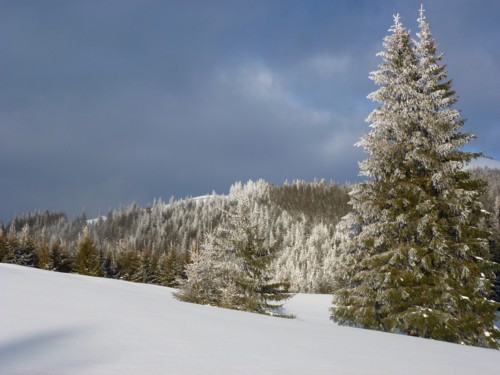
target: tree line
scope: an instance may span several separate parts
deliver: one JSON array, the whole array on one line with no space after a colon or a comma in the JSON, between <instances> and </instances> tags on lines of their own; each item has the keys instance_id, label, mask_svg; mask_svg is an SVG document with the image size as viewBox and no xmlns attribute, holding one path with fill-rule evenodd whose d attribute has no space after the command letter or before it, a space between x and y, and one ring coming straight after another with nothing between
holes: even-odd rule
<instances>
[{"instance_id":1,"label":"tree line","mask_svg":"<svg viewBox=\"0 0 500 375\"><path fill-rule=\"evenodd\" d=\"M235 183L227 196L213 194L201 198L167 201L155 200L152 205L144 208L134 204L111 211L91 221L83 214L71 220L62 212L34 212L13 218L6 227L0 225L0 261L62 272L78 272L75 267L75 256L79 253L82 237L92 244L92 256L99 265L93 273L94 275L175 287L179 285L178 279L183 275L191 257L204 243L206 234L217 228L235 195L242 193L248 196L255 212L251 219L256 225L267 246L271 245L277 249L276 256L271 265L275 282L288 282L291 292L332 293L331 269L335 260L332 251L334 244L335 226L349 210L348 198L349 185L340 185L332 182L318 181L310 182L296 181L278 186L261 181L254 182ZM484 208L493 214L490 222L491 238L491 251L495 260L500 263L500 170L487 168L471 169L472 175L487 182L487 188L481 198ZM494 299L500 302L500 272L495 285Z\"/></svg>"},{"instance_id":2,"label":"tree line","mask_svg":"<svg viewBox=\"0 0 500 375\"><path fill-rule=\"evenodd\" d=\"M322 180L310 182L296 181L279 186L260 181L234 184L227 195L212 194L207 196L180 200L170 199L167 203L158 198L150 206L143 208L134 203L90 220L83 214L71 220L62 212L35 212L13 218L5 228L1 225L2 240L0 261L66 272L73 272L169 286L178 286L192 255L197 252L205 241L205 237L226 220L231 208L242 195L248 198L250 221L263 245L276 250L271 266L273 282L287 282L293 292L328 292L328 285L326 265L329 252L328 245L332 243L335 225L348 210L348 187Z\"/></svg>"}]
</instances>

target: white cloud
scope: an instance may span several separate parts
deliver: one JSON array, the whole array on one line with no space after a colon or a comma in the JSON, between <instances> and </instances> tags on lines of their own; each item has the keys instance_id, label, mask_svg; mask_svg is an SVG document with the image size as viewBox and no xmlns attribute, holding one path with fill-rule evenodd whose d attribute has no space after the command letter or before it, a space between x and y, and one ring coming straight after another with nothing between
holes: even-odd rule
<instances>
[{"instance_id":1,"label":"white cloud","mask_svg":"<svg viewBox=\"0 0 500 375\"><path fill-rule=\"evenodd\" d=\"M326 79L330 79L345 73L351 62L351 58L346 55L330 55L322 54L310 57L309 57L303 61L302 65L303 65L306 70L311 70L322 78Z\"/></svg>"},{"instance_id":2,"label":"white cloud","mask_svg":"<svg viewBox=\"0 0 500 375\"><path fill-rule=\"evenodd\" d=\"M235 115L242 119L236 126L246 123L256 133L264 134L271 138L260 142L272 145L280 144L282 152L290 152L291 148L295 157L320 166L331 165L332 169L343 170L343 163L347 164L352 174L357 172L357 162L363 152L353 146L359 139L361 126L355 126L360 124L364 127L362 119L364 115L355 110L348 116L320 108L313 101L305 100L292 90L294 86L287 80L293 78L290 70L276 71L262 63L252 62L228 69L217 76L217 90L227 102L226 116ZM342 69L343 64L347 64L347 59L336 61L336 68L331 67L330 74L336 69ZM322 59L310 59L319 66L328 64L326 58ZM326 67L324 67L322 74L326 74Z\"/></svg>"},{"instance_id":3,"label":"white cloud","mask_svg":"<svg viewBox=\"0 0 500 375\"><path fill-rule=\"evenodd\" d=\"M256 101L260 106L264 101L265 105L260 108L264 111L271 109L275 112L281 112L280 118L287 117L293 123L299 122L303 124L316 125L321 125L334 124L336 118L331 112L317 109L304 103L289 87L286 81L289 75L281 72L274 71L269 67L257 62L250 62L239 66L228 69L218 75L216 84L220 86L218 91L226 93L229 90L231 97L236 100L237 98L249 101Z\"/></svg>"},{"instance_id":4,"label":"white cloud","mask_svg":"<svg viewBox=\"0 0 500 375\"><path fill-rule=\"evenodd\" d=\"M286 100L287 94L282 86L278 77L270 68L259 62L249 62L237 66L227 68L217 76L216 84L221 85L223 89L227 89L236 91L243 95L268 100Z\"/></svg>"}]
</instances>

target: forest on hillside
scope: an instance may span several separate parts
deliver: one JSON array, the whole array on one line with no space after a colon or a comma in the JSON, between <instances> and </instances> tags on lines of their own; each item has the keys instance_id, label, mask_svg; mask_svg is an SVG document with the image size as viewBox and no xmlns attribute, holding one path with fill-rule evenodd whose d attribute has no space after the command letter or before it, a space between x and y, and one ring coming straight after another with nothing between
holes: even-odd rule
<instances>
[{"instance_id":1,"label":"forest on hillside","mask_svg":"<svg viewBox=\"0 0 500 375\"><path fill-rule=\"evenodd\" d=\"M331 293L331 266L335 261L332 249L334 245L335 228L341 218L349 212L349 186L321 180L312 182L296 181L279 186L260 181L234 184L227 195L213 194L201 197L178 200L172 198L168 202L158 199L145 208L133 203L89 220L84 213L70 220L63 212L35 212L12 218L6 227L0 225L0 261L65 272L74 272L175 287L183 276L186 265L190 260L190 254L198 248L206 235L213 232L222 221L229 207L240 194L247 196L251 205L251 219L257 228L266 245L277 249L277 255L272 265L272 272L276 282L287 282L293 292ZM487 187L481 198L484 209L490 212L491 249L495 261L500 262L500 169L477 168L472 170L473 177L487 181ZM500 282L496 283L495 298L500 301Z\"/></svg>"},{"instance_id":2,"label":"forest on hillside","mask_svg":"<svg viewBox=\"0 0 500 375\"><path fill-rule=\"evenodd\" d=\"M133 204L111 211L95 219L89 220L85 214L70 220L64 213L36 212L13 218L4 230L4 248L1 261L58 270L71 271L79 267L79 255L85 247L92 248L86 257L95 259L93 266L88 266L88 273L102 276L169 286L176 286L189 259L189 254L197 249L204 236L218 226L235 197L242 194L248 197L252 207L251 219L266 244L279 250L274 266L276 280L287 280L294 291L316 292L328 289L324 264L328 257L336 224L348 210L348 187L322 181L309 182L297 181L278 186L260 180L255 182L236 183L231 187L228 195L211 195L180 200L171 199L167 202L157 199L148 208ZM63 266L59 266L60 261L51 261L51 257L66 259Z\"/></svg>"}]
</instances>

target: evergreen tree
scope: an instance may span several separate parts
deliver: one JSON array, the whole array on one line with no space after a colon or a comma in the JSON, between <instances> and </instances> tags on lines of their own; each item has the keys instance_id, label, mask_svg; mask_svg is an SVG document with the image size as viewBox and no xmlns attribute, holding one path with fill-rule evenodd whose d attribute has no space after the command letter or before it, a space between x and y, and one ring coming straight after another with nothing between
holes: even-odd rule
<instances>
[{"instance_id":1,"label":"evergreen tree","mask_svg":"<svg viewBox=\"0 0 500 375\"><path fill-rule=\"evenodd\" d=\"M493 215L490 226L492 231L492 238L490 244L490 249L492 256L493 261L500 265L500 196L497 196L495 200L495 205ZM500 302L500 268L496 272L496 279L494 284L493 293L493 299L498 302Z\"/></svg>"},{"instance_id":2,"label":"evergreen tree","mask_svg":"<svg viewBox=\"0 0 500 375\"><path fill-rule=\"evenodd\" d=\"M242 194L236 194L236 201L227 213L226 220L218 228L216 232L218 252L216 258L215 267L219 268L223 287L226 292L224 300L226 305L233 305L227 307L262 313L270 313L282 306L278 302L289 298L288 286L282 283L272 281L271 268L271 263L276 255L275 249L265 245L265 239L260 235L257 226L253 224L251 206L247 196Z\"/></svg>"},{"instance_id":3,"label":"evergreen tree","mask_svg":"<svg viewBox=\"0 0 500 375\"><path fill-rule=\"evenodd\" d=\"M86 226L83 231L80 237L78 245L78 249L75 258L74 268L74 272L82 275L97 276L102 276L102 268L98 249L95 246L90 233L88 226Z\"/></svg>"},{"instance_id":4,"label":"evergreen tree","mask_svg":"<svg viewBox=\"0 0 500 375\"><path fill-rule=\"evenodd\" d=\"M73 262L74 262L73 258L67 249L66 244L61 241L56 241L51 247L50 251L52 270L59 272L68 273L72 271L73 267Z\"/></svg>"},{"instance_id":5,"label":"evergreen tree","mask_svg":"<svg viewBox=\"0 0 500 375\"><path fill-rule=\"evenodd\" d=\"M158 284L170 287L179 287L179 283L186 278L185 270L190 261L190 257L188 252L178 253L176 248L171 245L169 250L160 257L158 264ZM190 252L192 254L198 251L196 244L192 244Z\"/></svg>"},{"instance_id":6,"label":"evergreen tree","mask_svg":"<svg viewBox=\"0 0 500 375\"><path fill-rule=\"evenodd\" d=\"M7 240L5 246L4 262L25 266L36 267L38 264L38 256L34 240L29 231L29 227L26 223L20 232L16 232L14 225L11 224L7 236Z\"/></svg>"},{"instance_id":7,"label":"evergreen tree","mask_svg":"<svg viewBox=\"0 0 500 375\"><path fill-rule=\"evenodd\" d=\"M162 254L158 266L158 272L160 276L160 284L164 286L173 287L178 287L177 278L181 276L177 271L176 265L178 264L177 257L175 249L171 248L170 250Z\"/></svg>"},{"instance_id":8,"label":"evergreen tree","mask_svg":"<svg viewBox=\"0 0 500 375\"><path fill-rule=\"evenodd\" d=\"M5 255L6 251L7 243L7 237L4 229L3 224L0 220L0 262L4 262Z\"/></svg>"},{"instance_id":9,"label":"evergreen tree","mask_svg":"<svg viewBox=\"0 0 500 375\"><path fill-rule=\"evenodd\" d=\"M53 268L52 263L51 255L50 251L50 247L48 243L44 241L44 242L38 244L36 251L38 259L38 263L37 267L43 269L50 270Z\"/></svg>"},{"instance_id":10,"label":"evergreen tree","mask_svg":"<svg viewBox=\"0 0 500 375\"><path fill-rule=\"evenodd\" d=\"M159 261L159 257L156 251L145 248L142 252L140 258L140 264L137 272L135 281L143 283L154 284L159 284L158 265Z\"/></svg>"},{"instance_id":11,"label":"evergreen tree","mask_svg":"<svg viewBox=\"0 0 500 375\"><path fill-rule=\"evenodd\" d=\"M140 268L141 260L140 256L133 244L132 238L128 240L122 240L118 241L117 246L117 275L120 279L130 281L139 281L137 275Z\"/></svg>"},{"instance_id":12,"label":"evergreen tree","mask_svg":"<svg viewBox=\"0 0 500 375\"><path fill-rule=\"evenodd\" d=\"M221 290L222 288L219 269L215 266L214 262L217 251L215 247L215 239L213 234L207 234L201 246L199 247L192 247L191 255L190 257L191 261L186 267L184 272L185 278L178 277L177 281L179 286L179 291L175 295L177 299L187 302L202 304L221 305Z\"/></svg>"},{"instance_id":13,"label":"evergreen tree","mask_svg":"<svg viewBox=\"0 0 500 375\"><path fill-rule=\"evenodd\" d=\"M206 304L210 304L223 307L267 314L272 313L282 305L276 303L289 297L285 284L272 282L270 265L275 255L275 249L265 245L265 239L260 236L257 226L253 223L251 205L246 195L236 190L230 194L236 197L226 214L226 218L213 233L207 234L200 250L191 252L191 263L187 265L185 272L186 280L179 280L180 288L177 298L185 301Z\"/></svg>"},{"instance_id":14,"label":"evergreen tree","mask_svg":"<svg viewBox=\"0 0 500 375\"><path fill-rule=\"evenodd\" d=\"M371 131L358 143L370 156L360 164L361 175L369 177L369 181L356 184L350 194L353 211L337 226L334 304L331 310L333 320L343 324L387 331L401 331L412 335L481 346L496 347L498 333L493 326L496 306L488 298L491 288L492 264L489 260L487 232L482 229L485 217L478 199L484 186L480 181L472 179L464 167L476 154L465 152L460 149L473 138L472 134L459 132L463 124L457 110L451 108L456 100L440 56L436 55L435 44L421 9L419 40L415 46L397 15L390 35L384 39L385 51L379 53L383 60L379 70L371 73L370 78L381 87L368 97L382 105L370 114L367 121L371 123Z\"/></svg>"}]
</instances>

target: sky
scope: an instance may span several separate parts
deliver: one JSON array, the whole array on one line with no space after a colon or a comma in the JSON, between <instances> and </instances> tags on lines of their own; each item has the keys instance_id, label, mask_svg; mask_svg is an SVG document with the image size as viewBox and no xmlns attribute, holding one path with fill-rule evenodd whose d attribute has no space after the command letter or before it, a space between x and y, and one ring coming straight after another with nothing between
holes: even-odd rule
<instances>
[{"instance_id":1,"label":"sky","mask_svg":"<svg viewBox=\"0 0 500 375\"><path fill-rule=\"evenodd\" d=\"M365 97L377 87L367 77L382 62L375 54L383 49L382 43L397 12L415 37L420 1L326 0L281 1L277 0L178 1L130 0L0 0L0 218L6 223L12 217L37 210L64 211L70 218L85 212L89 218L134 202L144 206L159 198L198 196L213 192L226 193L233 182L262 179L279 185L285 181L323 179L344 183L358 180L358 163L367 155L353 145L370 129L364 119L377 106ZM496 0L432 0L423 6L459 98L456 107L467 121L465 129L478 137L467 148L500 160L500 22L500 3Z\"/></svg>"}]
</instances>

